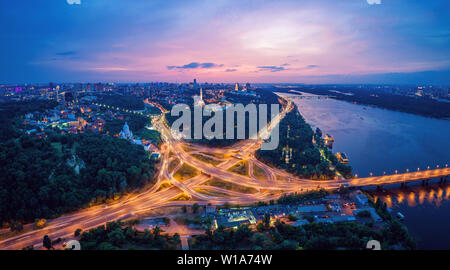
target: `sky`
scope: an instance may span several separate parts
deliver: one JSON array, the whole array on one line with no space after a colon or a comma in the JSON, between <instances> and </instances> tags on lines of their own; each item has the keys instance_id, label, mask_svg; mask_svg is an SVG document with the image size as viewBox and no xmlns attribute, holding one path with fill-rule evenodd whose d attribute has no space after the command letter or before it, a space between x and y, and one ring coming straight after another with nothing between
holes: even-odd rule
<instances>
[{"instance_id":1,"label":"sky","mask_svg":"<svg viewBox=\"0 0 450 270\"><path fill-rule=\"evenodd\" d=\"M450 0L273 0L108 0L0 0L0 83L77 82L147 82L154 81L187 82L196 78L201 82L303 83L373 83L450 84Z\"/></svg>"}]
</instances>

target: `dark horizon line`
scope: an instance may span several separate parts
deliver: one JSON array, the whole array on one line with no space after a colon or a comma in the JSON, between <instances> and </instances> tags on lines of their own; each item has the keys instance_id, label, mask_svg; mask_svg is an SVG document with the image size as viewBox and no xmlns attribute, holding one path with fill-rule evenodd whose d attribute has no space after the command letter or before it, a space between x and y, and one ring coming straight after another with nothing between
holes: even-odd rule
<instances>
[{"instance_id":1,"label":"dark horizon line","mask_svg":"<svg viewBox=\"0 0 450 270\"><path fill-rule=\"evenodd\" d=\"M244 82L208 82L196 82L200 85L207 83L210 84L228 84L232 85L236 83L241 84L249 83L253 85L294 85L313 86L317 85L324 86L330 85L335 86L441 86L450 87L450 84L442 84L436 83L432 84L428 83L313 83L291 82L269 82L265 83L257 82L252 82L248 81ZM0 81L0 86L9 86L32 85L48 85L49 83L58 84L96 84L100 83L105 84L146 84L157 83L180 84L188 84L194 81L180 82L156 81L131 81L127 82L113 81L92 81L82 82L78 81L70 82L61 82L47 81L49 82L17 83L1 83Z\"/></svg>"}]
</instances>

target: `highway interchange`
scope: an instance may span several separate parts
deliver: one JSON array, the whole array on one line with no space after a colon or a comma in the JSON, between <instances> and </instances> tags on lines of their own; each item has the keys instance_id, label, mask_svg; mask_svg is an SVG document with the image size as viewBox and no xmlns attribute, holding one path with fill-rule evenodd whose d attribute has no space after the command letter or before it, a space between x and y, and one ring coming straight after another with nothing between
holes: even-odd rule
<instances>
[{"instance_id":1,"label":"highway interchange","mask_svg":"<svg viewBox=\"0 0 450 270\"><path fill-rule=\"evenodd\" d=\"M73 237L74 231L79 228L85 230L97 227L107 222L134 216L142 216L154 209L173 206L191 205L196 202L200 205L205 205L210 203L214 205L222 205L226 203L243 205L261 201L268 201L293 192L303 192L320 188L329 189L335 189L344 186L367 186L393 184L442 177L450 174L450 168L444 168L390 175L347 179L336 179L324 181L300 179L284 171L271 167L256 159L254 155L260 146L262 140L247 140L241 141L231 147L221 148L214 148L186 143L182 140L174 139L163 114L152 119L152 125L160 132L164 143L161 147L161 160L156 182L153 186L145 189L136 194L127 195L116 201L83 209L73 213L69 213L49 221L45 228L25 232L0 241L0 249L20 249L29 245L41 245L44 235L48 235L51 239L64 238L69 239ZM239 186L250 188L256 191L250 193L227 189L204 184L214 178ZM192 178L181 181L174 176L184 163L196 169L200 173ZM288 100L280 113L260 133L268 132L279 123L286 113L293 108L292 102ZM238 174L229 169L241 162L247 162L249 169L247 175ZM266 175L263 177L256 177L254 172L256 167ZM215 160L215 164L199 159L199 155ZM177 163L174 168L170 168L172 162ZM188 200L179 198L190 198Z\"/></svg>"}]
</instances>

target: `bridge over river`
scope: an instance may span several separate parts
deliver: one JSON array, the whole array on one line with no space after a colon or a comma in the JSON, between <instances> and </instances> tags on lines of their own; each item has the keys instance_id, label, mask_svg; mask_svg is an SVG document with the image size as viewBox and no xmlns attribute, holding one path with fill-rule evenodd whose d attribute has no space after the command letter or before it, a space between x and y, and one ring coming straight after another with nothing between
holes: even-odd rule
<instances>
[{"instance_id":1,"label":"bridge over river","mask_svg":"<svg viewBox=\"0 0 450 270\"><path fill-rule=\"evenodd\" d=\"M355 187L372 186L380 186L392 184L400 184L404 185L409 182L423 181L425 182L431 179L440 179L440 182L444 182L450 174L450 168L446 167L444 168L440 168L429 170L409 172L398 174L387 175L379 176L374 176L362 178L355 178L346 180L342 182L343 184Z\"/></svg>"}]
</instances>

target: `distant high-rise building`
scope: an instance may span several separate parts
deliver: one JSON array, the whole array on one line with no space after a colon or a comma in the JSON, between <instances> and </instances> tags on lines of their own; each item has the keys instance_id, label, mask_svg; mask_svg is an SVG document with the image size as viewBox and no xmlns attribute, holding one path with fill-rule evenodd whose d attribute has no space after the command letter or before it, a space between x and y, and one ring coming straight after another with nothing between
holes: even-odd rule
<instances>
[{"instance_id":1,"label":"distant high-rise building","mask_svg":"<svg viewBox=\"0 0 450 270\"><path fill-rule=\"evenodd\" d=\"M239 86L237 82L235 85L235 91L238 91L239 90Z\"/></svg>"},{"instance_id":2,"label":"distant high-rise building","mask_svg":"<svg viewBox=\"0 0 450 270\"><path fill-rule=\"evenodd\" d=\"M55 89L55 94L57 102L60 102L60 98L59 93L60 86L58 84Z\"/></svg>"},{"instance_id":3,"label":"distant high-rise building","mask_svg":"<svg viewBox=\"0 0 450 270\"><path fill-rule=\"evenodd\" d=\"M195 78L193 81L193 86L196 90L197 86L198 88L197 81Z\"/></svg>"}]
</instances>

